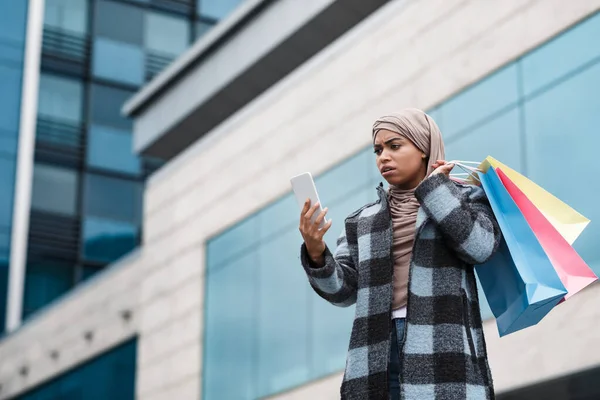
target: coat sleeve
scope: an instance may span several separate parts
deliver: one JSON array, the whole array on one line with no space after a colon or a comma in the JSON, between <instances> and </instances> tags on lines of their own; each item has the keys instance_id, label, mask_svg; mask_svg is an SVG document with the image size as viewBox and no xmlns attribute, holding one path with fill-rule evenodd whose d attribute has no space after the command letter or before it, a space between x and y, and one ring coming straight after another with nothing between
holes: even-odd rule
<instances>
[{"instance_id":1,"label":"coat sleeve","mask_svg":"<svg viewBox=\"0 0 600 400\"><path fill-rule=\"evenodd\" d=\"M335 306L346 307L353 305L356 301L357 296L358 274L355 264L352 257L352 252L356 251L357 241L349 240L345 228L337 241L337 247L333 255L327 246L324 255L325 265L321 267L314 264L308 254L305 244L302 244L301 251L301 262L306 272L311 286L318 295Z\"/></svg>"},{"instance_id":2,"label":"coat sleeve","mask_svg":"<svg viewBox=\"0 0 600 400\"><path fill-rule=\"evenodd\" d=\"M445 175L437 174L424 180L415 191L415 195L426 213L438 226L445 240L461 259L469 264L474 265L482 264L489 260L497 249L501 240L501 232L483 189L477 186L465 186L468 190L462 189Z\"/></svg>"}]
</instances>

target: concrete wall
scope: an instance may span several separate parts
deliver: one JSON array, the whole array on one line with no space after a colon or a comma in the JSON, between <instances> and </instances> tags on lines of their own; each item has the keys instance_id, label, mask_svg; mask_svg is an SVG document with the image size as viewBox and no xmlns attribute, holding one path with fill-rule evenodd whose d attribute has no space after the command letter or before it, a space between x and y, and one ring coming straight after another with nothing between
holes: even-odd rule
<instances>
[{"instance_id":1,"label":"concrete wall","mask_svg":"<svg viewBox=\"0 0 600 400\"><path fill-rule=\"evenodd\" d=\"M138 332L137 396L141 399L199 399L201 387L204 247L205 241L289 190L289 176L306 169L318 175L369 144L371 123L379 114L407 106L429 108L600 8L600 0L582 0L566 3L561 0L422 0L392 2L217 129L203 142L197 143L151 178L146 192L144 245L142 253L73 294L0 343L0 383L5 385L0 400L59 372ZM599 295L597 286L565 304L544 322L544 354L524 352L531 340L539 341L538 327L500 341L494 338L493 328L488 326L491 361L498 389L523 384L597 361L578 346L554 353L554 357L573 357L572 363L538 368L538 360L551 356L550 350L574 333L590 332L594 315L568 313L572 309L586 308ZM88 325L104 330L111 340L94 342L93 348L81 347L81 333ZM58 344L74 347L71 357L58 363L49 362L46 352ZM134 319L127 328L107 304L118 310L122 301L135 309ZM324 392L336 396L339 376L317 382ZM32 366L30 376L23 380L16 371L25 362ZM517 375L513 360L518 354L526 360ZM562 318L569 318L573 330L558 329ZM280 398L307 398L290 394ZM555 328L556 336L548 332L547 326Z\"/></svg>"}]
</instances>

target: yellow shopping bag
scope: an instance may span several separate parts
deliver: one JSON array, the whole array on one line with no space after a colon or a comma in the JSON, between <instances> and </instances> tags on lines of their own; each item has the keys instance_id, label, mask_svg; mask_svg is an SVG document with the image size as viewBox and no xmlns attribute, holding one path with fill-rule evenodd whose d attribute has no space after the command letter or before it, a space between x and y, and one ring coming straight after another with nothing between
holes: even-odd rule
<instances>
[{"instance_id":1,"label":"yellow shopping bag","mask_svg":"<svg viewBox=\"0 0 600 400\"><path fill-rule=\"evenodd\" d=\"M590 222L590 220L556 197L516 171L490 156L489 156L480 164L479 169L485 172L491 167L496 168L500 168L509 178L531 201L541 212L544 216L568 242L571 246L577 238Z\"/></svg>"}]
</instances>

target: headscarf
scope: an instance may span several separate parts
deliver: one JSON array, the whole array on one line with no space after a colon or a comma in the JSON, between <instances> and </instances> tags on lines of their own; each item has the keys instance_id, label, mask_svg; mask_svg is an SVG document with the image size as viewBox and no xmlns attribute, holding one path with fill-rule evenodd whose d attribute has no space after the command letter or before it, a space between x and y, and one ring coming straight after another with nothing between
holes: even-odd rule
<instances>
[{"instance_id":1,"label":"headscarf","mask_svg":"<svg viewBox=\"0 0 600 400\"><path fill-rule=\"evenodd\" d=\"M416 188L410 189L403 189L390 185L389 194L389 207L393 225L394 288L393 303L393 309L397 309L406 305L409 266L415 235L415 228L417 213L420 206L414 194ZM430 175L434 169L431 165L437 160L441 160L445 158L443 141L440 130L434 120L421 110L413 108L408 108L397 113L384 116L376 120L373 126L372 135L373 142L379 130L386 130L394 132L408 139L421 151L426 155L427 169L426 177Z\"/></svg>"}]
</instances>

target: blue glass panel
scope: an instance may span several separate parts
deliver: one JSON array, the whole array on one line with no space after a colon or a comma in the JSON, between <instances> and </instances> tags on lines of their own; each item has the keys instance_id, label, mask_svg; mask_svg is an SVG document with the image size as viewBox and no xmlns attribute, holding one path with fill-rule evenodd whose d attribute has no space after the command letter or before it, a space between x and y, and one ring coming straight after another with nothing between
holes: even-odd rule
<instances>
[{"instance_id":1,"label":"blue glass panel","mask_svg":"<svg viewBox=\"0 0 600 400\"><path fill-rule=\"evenodd\" d=\"M310 287L307 283L306 276L298 260L298 253L302 239L296 227L259 246L259 291L258 324L259 334L258 343L259 397L281 391L306 381L310 376L310 351L308 345L309 319L306 311L309 304Z\"/></svg>"},{"instance_id":2,"label":"blue glass panel","mask_svg":"<svg viewBox=\"0 0 600 400\"><path fill-rule=\"evenodd\" d=\"M259 237L258 226L258 218L254 216L245 220L208 242L207 249L209 264L209 268L213 268L221 264L225 261L234 257L241 252L251 247L257 243Z\"/></svg>"},{"instance_id":3,"label":"blue glass panel","mask_svg":"<svg viewBox=\"0 0 600 400\"><path fill-rule=\"evenodd\" d=\"M3 112L0 112L0 131L8 131L8 135L16 137L16 133L18 128L20 113L21 70L0 64L0 108ZM2 132L2 137L6 134Z\"/></svg>"},{"instance_id":4,"label":"blue glass panel","mask_svg":"<svg viewBox=\"0 0 600 400\"><path fill-rule=\"evenodd\" d=\"M597 133L600 125L600 98L597 94L600 90L600 63L599 63L525 103L527 142L527 159L529 175L537 183L570 205L593 221L600 221L600 210L597 199L600 195L597 167L597 150L600 146L600 137ZM591 223L575 244L575 247L586 261L594 266L596 273L600 273L600 251L597 243L600 236L600 225Z\"/></svg>"},{"instance_id":5,"label":"blue glass panel","mask_svg":"<svg viewBox=\"0 0 600 400\"><path fill-rule=\"evenodd\" d=\"M586 63L600 56L600 48L597 44L600 33L600 13L596 15L541 47L535 50L523 58L522 62L523 80L525 95L528 95L549 83L565 75Z\"/></svg>"},{"instance_id":6,"label":"blue glass panel","mask_svg":"<svg viewBox=\"0 0 600 400\"><path fill-rule=\"evenodd\" d=\"M190 40L190 30L189 21L185 18L180 18L163 14L153 13L148 12L145 16L145 48L153 52L164 55L176 56L180 54L189 46Z\"/></svg>"},{"instance_id":7,"label":"blue glass panel","mask_svg":"<svg viewBox=\"0 0 600 400\"><path fill-rule=\"evenodd\" d=\"M443 122L443 135L446 140L465 129L491 116L495 113L508 106L517 102L518 96L518 88L517 69L515 65L511 64L462 92L439 107Z\"/></svg>"},{"instance_id":8,"label":"blue glass panel","mask_svg":"<svg viewBox=\"0 0 600 400\"><path fill-rule=\"evenodd\" d=\"M299 223L300 209L293 193L289 193L279 200L260 211L258 215L259 224L260 240L270 237L285 228Z\"/></svg>"},{"instance_id":9,"label":"blue glass panel","mask_svg":"<svg viewBox=\"0 0 600 400\"><path fill-rule=\"evenodd\" d=\"M92 68L94 76L114 81L136 85L141 85L144 81L144 52L141 47L98 37L94 41L93 68Z\"/></svg>"},{"instance_id":10,"label":"blue glass panel","mask_svg":"<svg viewBox=\"0 0 600 400\"><path fill-rule=\"evenodd\" d=\"M129 222L137 225L141 222L142 204L142 185L140 182L114 178L93 174L87 174L85 185L85 209L86 215Z\"/></svg>"},{"instance_id":11,"label":"blue glass panel","mask_svg":"<svg viewBox=\"0 0 600 400\"><path fill-rule=\"evenodd\" d=\"M446 146L447 159L452 160L481 161L485 158L490 155L506 164L512 168L519 171L523 171L522 160L522 151L520 127L520 115L518 107L507 112L470 130L456 140L449 141ZM457 167L453 172L464 172Z\"/></svg>"},{"instance_id":12,"label":"blue glass panel","mask_svg":"<svg viewBox=\"0 0 600 400\"><path fill-rule=\"evenodd\" d=\"M95 36L101 37L119 42L133 44L142 47L144 40L144 10L133 5L129 5L114 1L103 0L96 3L97 7L95 15Z\"/></svg>"},{"instance_id":13,"label":"blue glass panel","mask_svg":"<svg viewBox=\"0 0 600 400\"><path fill-rule=\"evenodd\" d=\"M44 7L44 25L58 30L63 30L72 33L87 34L88 6L88 2L77 0L46 0Z\"/></svg>"},{"instance_id":14,"label":"blue glass panel","mask_svg":"<svg viewBox=\"0 0 600 400\"><path fill-rule=\"evenodd\" d=\"M24 45L25 38L27 11L27 2L25 1L10 2L2 1L0 4L0 42L8 41L12 42L16 45Z\"/></svg>"},{"instance_id":15,"label":"blue glass panel","mask_svg":"<svg viewBox=\"0 0 600 400\"><path fill-rule=\"evenodd\" d=\"M12 221L12 209L14 197L15 164L15 160L9 160L0 156L0 226L10 226Z\"/></svg>"},{"instance_id":16,"label":"blue glass panel","mask_svg":"<svg viewBox=\"0 0 600 400\"><path fill-rule=\"evenodd\" d=\"M15 400L103 400L109 399L122 400L133 400L135 396L135 387L137 340L133 339L119 345L75 368L30 391L15 398Z\"/></svg>"},{"instance_id":17,"label":"blue glass panel","mask_svg":"<svg viewBox=\"0 0 600 400\"><path fill-rule=\"evenodd\" d=\"M324 206L328 206L332 202L343 197L348 193L357 188L369 183L371 169L375 159L364 151L361 152L338 165L332 169L315 178L315 184L319 193L320 199Z\"/></svg>"},{"instance_id":18,"label":"blue glass panel","mask_svg":"<svg viewBox=\"0 0 600 400\"><path fill-rule=\"evenodd\" d=\"M129 132L96 125L92 125L89 132L87 157L88 157L88 165L96 167L119 172L124 172L132 174L139 174L141 170L140 160L133 152L133 142L131 134Z\"/></svg>"},{"instance_id":19,"label":"blue glass panel","mask_svg":"<svg viewBox=\"0 0 600 400\"><path fill-rule=\"evenodd\" d=\"M0 255L0 335L4 332L6 315L6 294L8 291L8 279L9 263L7 259L8 255L9 254L5 253L0 248L0 252L5 254Z\"/></svg>"},{"instance_id":20,"label":"blue glass panel","mask_svg":"<svg viewBox=\"0 0 600 400\"><path fill-rule=\"evenodd\" d=\"M126 90L92 83L90 100L91 118L93 124L112 127L124 130L130 130L132 126L132 121L122 115L121 110L122 106L128 99L134 95L133 91Z\"/></svg>"},{"instance_id":21,"label":"blue glass panel","mask_svg":"<svg viewBox=\"0 0 600 400\"><path fill-rule=\"evenodd\" d=\"M444 131L442 113L440 108L438 107L433 108L433 109L426 111L429 116L434 120L442 132L443 133Z\"/></svg>"},{"instance_id":22,"label":"blue glass panel","mask_svg":"<svg viewBox=\"0 0 600 400\"><path fill-rule=\"evenodd\" d=\"M8 260L10 252L10 247L11 225L0 225L0 263Z\"/></svg>"},{"instance_id":23,"label":"blue glass panel","mask_svg":"<svg viewBox=\"0 0 600 400\"><path fill-rule=\"evenodd\" d=\"M38 104L38 115L61 121L67 121L76 124L80 124L82 117L82 110L83 88L81 81L74 80L47 74L42 74L40 77Z\"/></svg>"},{"instance_id":24,"label":"blue glass panel","mask_svg":"<svg viewBox=\"0 0 600 400\"><path fill-rule=\"evenodd\" d=\"M116 260L128 253L136 247L138 242L138 227L132 224L108 220L99 218L87 217L84 221L83 231L84 251L84 257L88 260L104 262L111 262Z\"/></svg>"},{"instance_id":25,"label":"blue glass panel","mask_svg":"<svg viewBox=\"0 0 600 400\"><path fill-rule=\"evenodd\" d=\"M76 171L69 169L51 166L44 164L35 164L33 176L33 181L31 205L32 209L40 210L49 212L73 215L77 213L77 202L78 176Z\"/></svg>"},{"instance_id":26,"label":"blue glass panel","mask_svg":"<svg viewBox=\"0 0 600 400\"><path fill-rule=\"evenodd\" d=\"M4 157L11 160L15 160L17 151L18 141L17 137L18 131L8 131L0 129L0 157Z\"/></svg>"},{"instance_id":27,"label":"blue glass panel","mask_svg":"<svg viewBox=\"0 0 600 400\"><path fill-rule=\"evenodd\" d=\"M241 2L243 0L198 0L198 11L201 16L217 20L221 20L234 10Z\"/></svg>"},{"instance_id":28,"label":"blue glass panel","mask_svg":"<svg viewBox=\"0 0 600 400\"><path fill-rule=\"evenodd\" d=\"M312 291L310 297L312 320L310 324L311 328L311 338L313 359L311 379L315 379L344 369L354 313L354 307L342 308L331 305ZM344 219L352 212L377 198L375 188L368 187L350 195L346 199L331 206L331 216L334 222L325 239L330 249L334 252L337 238L344 229ZM294 263L299 266L298 262Z\"/></svg>"},{"instance_id":29,"label":"blue glass panel","mask_svg":"<svg viewBox=\"0 0 600 400\"><path fill-rule=\"evenodd\" d=\"M202 398L209 400L234 399L253 399L258 398L256 390L256 341L257 317L258 267L256 251L253 251L224 266L210 272L207 277L206 290L206 325L204 347L204 394Z\"/></svg>"},{"instance_id":30,"label":"blue glass panel","mask_svg":"<svg viewBox=\"0 0 600 400\"><path fill-rule=\"evenodd\" d=\"M46 261L44 262L29 262L26 269L25 290L23 304L23 315L26 317L54 300L70 289L73 284L74 272L74 268L71 264Z\"/></svg>"}]
</instances>

